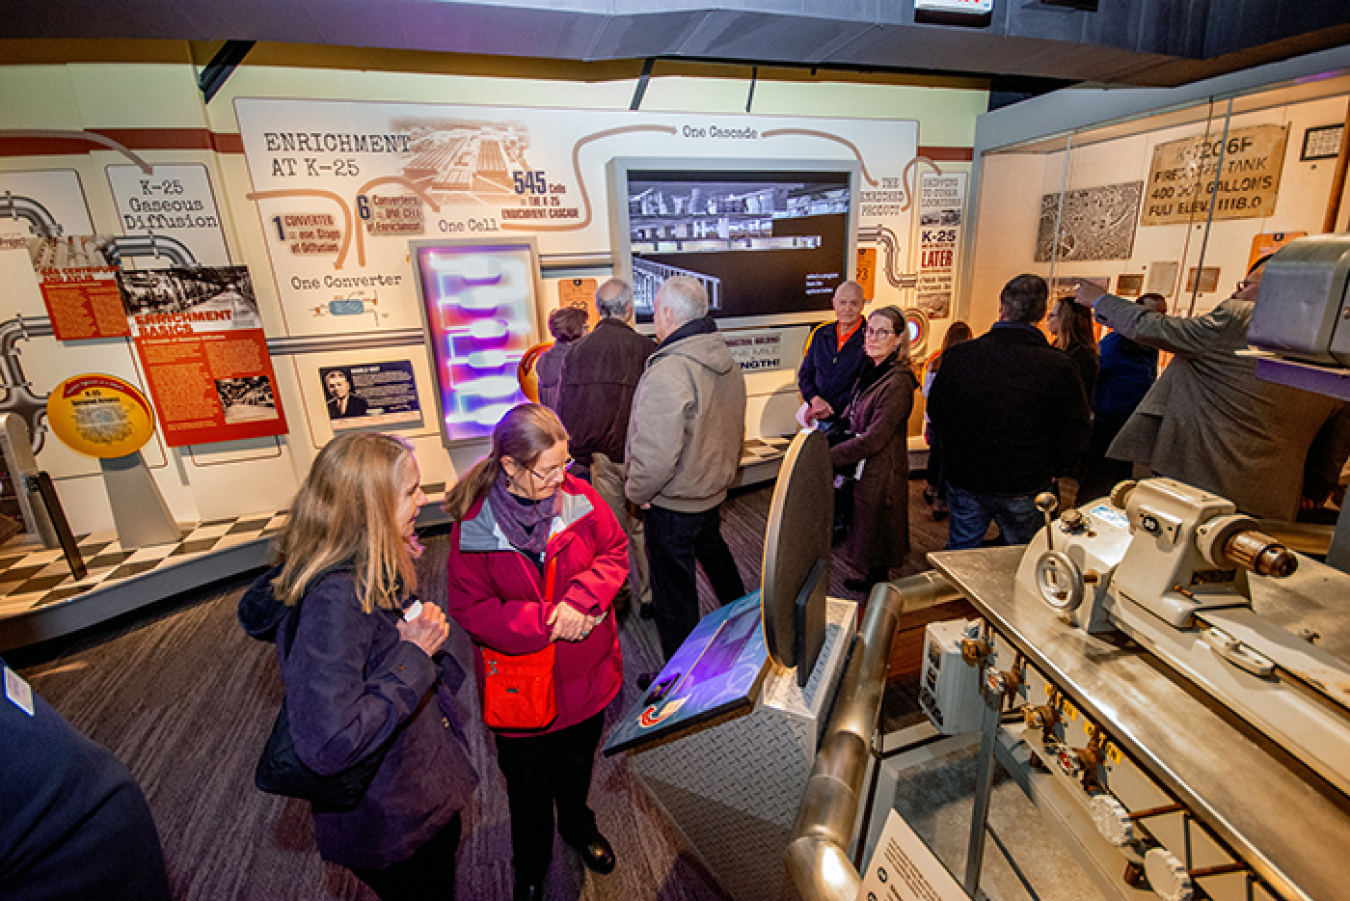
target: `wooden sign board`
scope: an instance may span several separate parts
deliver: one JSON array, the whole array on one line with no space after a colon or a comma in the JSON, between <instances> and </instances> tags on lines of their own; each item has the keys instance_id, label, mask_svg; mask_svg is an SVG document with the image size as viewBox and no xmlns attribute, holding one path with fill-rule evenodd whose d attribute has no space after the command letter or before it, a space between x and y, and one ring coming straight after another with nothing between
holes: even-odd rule
<instances>
[{"instance_id":1,"label":"wooden sign board","mask_svg":"<svg viewBox=\"0 0 1350 901\"><path fill-rule=\"evenodd\" d=\"M1229 131L1228 136L1210 134L1160 144L1155 147L1143 204L1141 226L1176 224L1208 219L1212 204L1214 220L1228 220L1263 217L1273 213L1277 198L1288 133L1286 125L1261 125Z\"/></svg>"}]
</instances>

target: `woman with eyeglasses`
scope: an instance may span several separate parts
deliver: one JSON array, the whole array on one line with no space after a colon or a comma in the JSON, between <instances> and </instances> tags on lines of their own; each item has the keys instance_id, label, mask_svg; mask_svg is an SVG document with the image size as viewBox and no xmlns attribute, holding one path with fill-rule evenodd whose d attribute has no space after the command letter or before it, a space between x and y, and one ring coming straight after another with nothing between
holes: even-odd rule
<instances>
[{"instance_id":1,"label":"woman with eyeglasses","mask_svg":"<svg viewBox=\"0 0 1350 901\"><path fill-rule=\"evenodd\" d=\"M484 651L523 656L555 646L553 676L557 718L534 730L495 729L498 764L506 780L510 814L516 899L542 899L544 879L551 860L555 826L564 841L578 851L585 866L604 875L615 868L615 852L599 830L587 799L606 706L619 694L622 681L622 656L612 609L613 598L628 577L627 541L611 510L586 482L569 475L568 434L553 411L534 403L513 407L494 428L491 454L473 467L448 493L445 508L454 520L448 562L448 613L468 632L478 649L476 667L481 698L485 679Z\"/></svg>"},{"instance_id":2,"label":"woman with eyeglasses","mask_svg":"<svg viewBox=\"0 0 1350 901\"><path fill-rule=\"evenodd\" d=\"M907 427L918 384L909 359L910 344L906 320L899 308L889 305L870 314L863 341L866 358L847 409L853 437L830 448L835 470L855 479L853 522L845 552L849 564L866 575L860 579L846 579L844 585L852 591L867 592L877 583L889 579L889 568L902 565L910 548L908 514L908 450Z\"/></svg>"}]
</instances>

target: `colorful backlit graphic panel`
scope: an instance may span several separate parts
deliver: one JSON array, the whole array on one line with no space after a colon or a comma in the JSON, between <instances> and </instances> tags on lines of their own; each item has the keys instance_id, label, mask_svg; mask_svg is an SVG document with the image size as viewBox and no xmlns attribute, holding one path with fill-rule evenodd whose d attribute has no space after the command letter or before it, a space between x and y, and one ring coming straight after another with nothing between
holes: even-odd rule
<instances>
[{"instance_id":1,"label":"colorful backlit graphic panel","mask_svg":"<svg viewBox=\"0 0 1350 901\"><path fill-rule=\"evenodd\" d=\"M522 356L535 342L537 252L532 242L488 244L456 244L452 242L414 242L411 246L434 363L444 440L449 443L486 436L511 406L527 401L517 381L517 367Z\"/></svg>"}]
</instances>

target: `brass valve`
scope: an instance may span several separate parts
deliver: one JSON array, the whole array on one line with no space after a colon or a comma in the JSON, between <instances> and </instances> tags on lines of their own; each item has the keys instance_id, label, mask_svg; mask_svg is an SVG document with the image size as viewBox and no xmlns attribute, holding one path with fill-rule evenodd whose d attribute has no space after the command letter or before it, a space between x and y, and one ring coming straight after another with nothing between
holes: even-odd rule
<instances>
[{"instance_id":1,"label":"brass valve","mask_svg":"<svg viewBox=\"0 0 1350 901\"><path fill-rule=\"evenodd\" d=\"M961 642L962 659L967 665L976 666L992 653L992 647L987 640L980 638L964 638Z\"/></svg>"},{"instance_id":2,"label":"brass valve","mask_svg":"<svg viewBox=\"0 0 1350 901\"><path fill-rule=\"evenodd\" d=\"M1060 720L1059 711L1053 706L1047 705L1043 706L1026 706L1021 709L1024 722L1028 727L1044 730L1049 730Z\"/></svg>"}]
</instances>

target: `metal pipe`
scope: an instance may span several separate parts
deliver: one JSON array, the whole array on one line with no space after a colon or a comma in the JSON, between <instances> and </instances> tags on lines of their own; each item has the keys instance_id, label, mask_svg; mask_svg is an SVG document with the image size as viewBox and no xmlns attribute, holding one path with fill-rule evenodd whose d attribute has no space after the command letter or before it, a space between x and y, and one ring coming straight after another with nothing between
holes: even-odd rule
<instances>
[{"instance_id":1,"label":"metal pipe","mask_svg":"<svg viewBox=\"0 0 1350 901\"><path fill-rule=\"evenodd\" d=\"M934 570L889 582L878 583L873 590L812 769L785 856L786 867L803 901L855 901L862 880L849 854L876 727L884 693L886 669L901 617L907 607L930 606L962 598L959 590Z\"/></svg>"}]
</instances>

